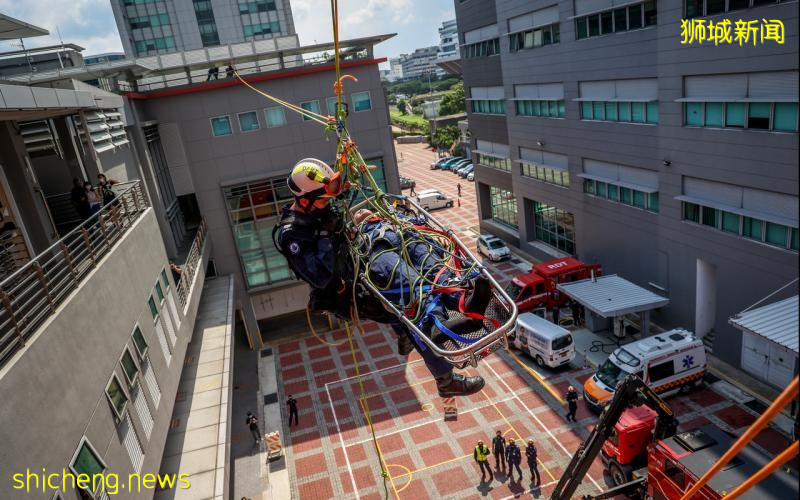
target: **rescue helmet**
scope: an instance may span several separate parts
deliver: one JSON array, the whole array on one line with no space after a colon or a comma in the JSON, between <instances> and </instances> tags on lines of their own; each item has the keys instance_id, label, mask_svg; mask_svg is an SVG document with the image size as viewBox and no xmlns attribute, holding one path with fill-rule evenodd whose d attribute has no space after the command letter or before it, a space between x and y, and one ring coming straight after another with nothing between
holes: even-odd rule
<instances>
[{"instance_id":1,"label":"rescue helmet","mask_svg":"<svg viewBox=\"0 0 800 500\"><path fill-rule=\"evenodd\" d=\"M301 160L294 166L290 175L287 179L287 183L289 188L295 197L312 201L318 198L328 198L337 196L342 191L341 173L336 173L323 161L313 158L307 158Z\"/></svg>"}]
</instances>

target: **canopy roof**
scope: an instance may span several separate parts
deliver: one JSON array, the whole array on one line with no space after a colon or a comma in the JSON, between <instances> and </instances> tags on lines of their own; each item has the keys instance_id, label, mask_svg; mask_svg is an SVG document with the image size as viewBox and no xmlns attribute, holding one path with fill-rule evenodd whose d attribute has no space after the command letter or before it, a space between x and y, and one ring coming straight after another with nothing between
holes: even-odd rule
<instances>
[{"instance_id":1,"label":"canopy roof","mask_svg":"<svg viewBox=\"0 0 800 500\"><path fill-rule=\"evenodd\" d=\"M794 296L787 299L740 313L729 319L729 323L740 330L764 337L780 345L798 353L798 337L800 333L800 316L798 312L798 296Z\"/></svg>"},{"instance_id":2,"label":"canopy roof","mask_svg":"<svg viewBox=\"0 0 800 500\"><path fill-rule=\"evenodd\" d=\"M574 282L559 284L557 288L596 314L608 318L655 309L665 306L669 303L669 299L656 294L616 275L607 275Z\"/></svg>"}]
</instances>

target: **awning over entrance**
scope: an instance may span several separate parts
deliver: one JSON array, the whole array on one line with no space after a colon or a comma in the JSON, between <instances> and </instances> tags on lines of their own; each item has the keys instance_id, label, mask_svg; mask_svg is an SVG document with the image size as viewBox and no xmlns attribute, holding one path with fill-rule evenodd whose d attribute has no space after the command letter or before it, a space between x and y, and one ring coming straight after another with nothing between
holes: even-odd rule
<instances>
[{"instance_id":1,"label":"awning over entrance","mask_svg":"<svg viewBox=\"0 0 800 500\"><path fill-rule=\"evenodd\" d=\"M49 31L43 28L38 27L11 17L4 14L0 14L0 40L7 40L25 38L48 35Z\"/></svg>"},{"instance_id":2,"label":"awning over entrance","mask_svg":"<svg viewBox=\"0 0 800 500\"><path fill-rule=\"evenodd\" d=\"M616 275L609 275L580 281L558 285L558 289L599 316L609 318L647 311L665 306L669 303L669 299L656 294Z\"/></svg>"},{"instance_id":3,"label":"awning over entrance","mask_svg":"<svg viewBox=\"0 0 800 500\"><path fill-rule=\"evenodd\" d=\"M760 336L791 350L796 354L798 353L798 338L800 331L800 316L798 312L798 295L778 302L740 313L730 318L729 323L744 332Z\"/></svg>"}]
</instances>

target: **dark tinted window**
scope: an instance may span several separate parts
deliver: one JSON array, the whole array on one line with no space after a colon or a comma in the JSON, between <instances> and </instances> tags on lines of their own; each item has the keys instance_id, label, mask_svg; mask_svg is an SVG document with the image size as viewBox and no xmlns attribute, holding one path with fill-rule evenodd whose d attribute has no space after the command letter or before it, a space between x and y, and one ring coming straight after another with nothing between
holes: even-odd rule
<instances>
[{"instance_id":1,"label":"dark tinted window","mask_svg":"<svg viewBox=\"0 0 800 500\"><path fill-rule=\"evenodd\" d=\"M612 26L612 12L608 11L601 14L601 28L603 34L611 33L613 31Z\"/></svg>"},{"instance_id":2,"label":"dark tinted window","mask_svg":"<svg viewBox=\"0 0 800 500\"><path fill-rule=\"evenodd\" d=\"M629 29L637 29L642 27L642 5L636 5L629 8Z\"/></svg>"},{"instance_id":3,"label":"dark tinted window","mask_svg":"<svg viewBox=\"0 0 800 500\"><path fill-rule=\"evenodd\" d=\"M725 11L725 0L706 0L706 15L711 15L723 12Z\"/></svg>"},{"instance_id":4,"label":"dark tinted window","mask_svg":"<svg viewBox=\"0 0 800 500\"><path fill-rule=\"evenodd\" d=\"M600 32L599 17L598 15L593 15L588 17L589 31L589 36L598 36Z\"/></svg>"},{"instance_id":5,"label":"dark tinted window","mask_svg":"<svg viewBox=\"0 0 800 500\"><path fill-rule=\"evenodd\" d=\"M621 8L623 9L618 9L614 11L614 29L618 32L627 30L627 13L625 8Z\"/></svg>"},{"instance_id":6,"label":"dark tinted window","mask_svg":"<svg viewBox=\"0 0 800 500\"><path fill-rule=\"evenodd\" d=\"M666 362L655 365L650 366L649 371L649 376L650 382L656 382L664 379L673 375L674 375L674 362L671 360Z\"/></svg>"}]
</instances>

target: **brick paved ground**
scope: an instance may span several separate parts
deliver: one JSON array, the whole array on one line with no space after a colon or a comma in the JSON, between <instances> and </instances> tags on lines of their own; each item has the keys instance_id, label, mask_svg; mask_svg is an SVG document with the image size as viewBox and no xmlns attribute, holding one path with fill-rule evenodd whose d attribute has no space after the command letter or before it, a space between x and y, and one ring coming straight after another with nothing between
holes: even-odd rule
<instances>
[{"instance_id":1,"label":"brick paved ground","mask_svg":"<svg viewBox=\"0 0 800 500\"><path fill-rule=\"evenodd\" d=\"M459 400L458 420L444 421L441 399L436 395L435 384L416 352L406 361L395 354L396 339L388 327L367 322L354 336L358 364L379 448L389 475L385 483L391 498L477 498L548 497L581 440L587 437L597 418L580 404L577 424L565 422L562 404L552 393L562 394L568 385L579 387L592 371L576 365L554 372L539 372L549 388L536 381L525 368L529 360L516 361L506 353L494 354L469 373L482 375L488 383L481 393ZM312 337L289 341L276 345L280 400L291 394L298 400L300 425L283 431L293 496L300 499L349 498L379 499L384 497L384 483L380 476L379 454L371 439L352 356L344 329L324 333L328 345ZM474 184L447 172L431 171L428 167L435 155L419 145L397 145L401 174L416 179L417 189L438 188L455 198L457 181L462 183L462 206L441 210L434 215L456 228L474 249L475 234L469 229L477 226ZM530 489L530 477L524 465L525 481L512 483L502 474L496 474L494 483L482 484L471 454L477 439L489 440L496 429L519 441L534 438L539 452L542 489ZM668 400L686 429L709 422L739 434L757 413L732 402L705 387L690 394ZM596 493L605 486L599 461L594 464L577 494ZM527 264L516 259L514 263L487 264L502 285ZM774 451L783 449L789 441L769 428L756 439L761 446Z\"/></svg>"}]
</instances>

